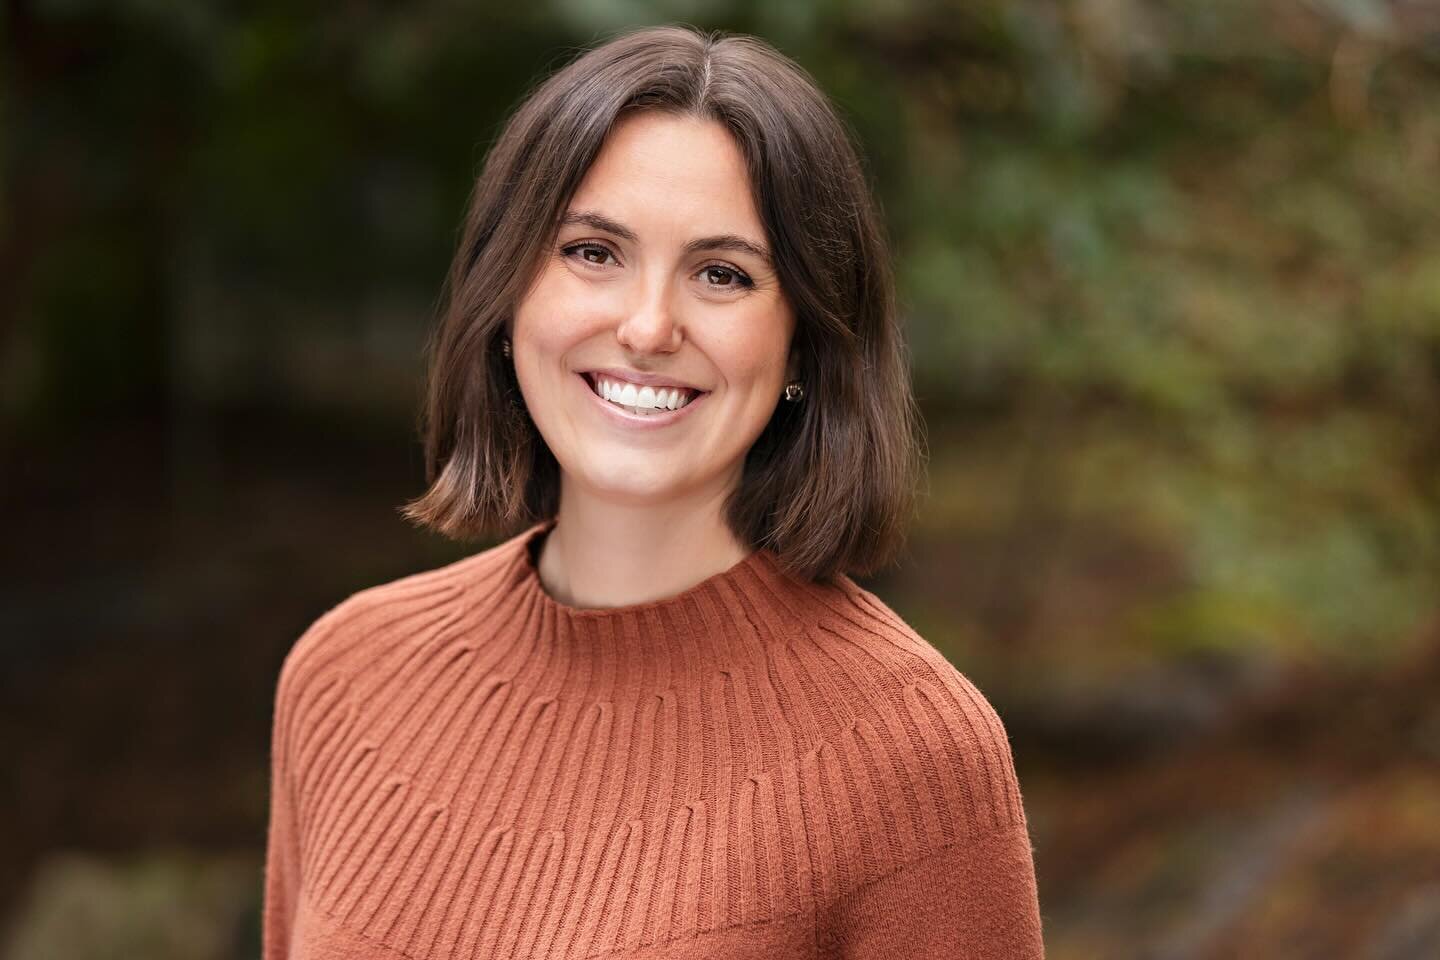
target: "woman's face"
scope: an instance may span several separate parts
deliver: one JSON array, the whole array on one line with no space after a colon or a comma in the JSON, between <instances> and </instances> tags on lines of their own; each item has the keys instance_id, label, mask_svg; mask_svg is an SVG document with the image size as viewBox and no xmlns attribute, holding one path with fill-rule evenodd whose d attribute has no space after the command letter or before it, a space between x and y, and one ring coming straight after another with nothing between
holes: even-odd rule
<instances>
[{"instance_id":1,"label":"woman's face","mask_svg":"<svg viewBox=\"0 0 1440 960\"><path fill-rule=\"evenodd\" d=\"M722 124L645 111L618 121L575 193L531 289L517 307L511 332L515 370L528 411L565 474L565 485L609 501L649 505L686 498L722 497L740 478L745 454L773 414L793 365L787 362L795 322L769 259L765 232L755 209L743 156Z\"/></svg>"}]
</instances>

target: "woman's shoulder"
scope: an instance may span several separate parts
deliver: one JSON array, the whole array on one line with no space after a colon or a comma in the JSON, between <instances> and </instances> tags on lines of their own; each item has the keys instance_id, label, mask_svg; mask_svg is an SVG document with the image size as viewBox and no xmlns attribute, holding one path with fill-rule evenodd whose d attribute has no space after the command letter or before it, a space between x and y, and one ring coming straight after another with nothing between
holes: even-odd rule
<instances>
[{"instance_id":1,"label":"woman's shoulder","mask_svg":"<svg viewBox=\"0 0 1440 960\"><path fill-rule=\"evenodd\" d=\"M1003 726L995 709L972 678L876 594L843 574L813 595L820 601L813 609L811 622L830 647L848 654L850 671L861 682L870 682L876 691L898 694L923 689L928 697L943 693L945 699L953 701L945 719L974 721L1003 734Z\"/></svg>"},{"instance_id":2,"label":"woman's shoulder","mask_svg":"<svg viewBox=\"0 0 1440 960\"><path fill-rule=\"evenodd\" d=\"M1000 829L1025 823L1009 735L999 713L979 685L877 595L843 575L822 593L824 610L814 619L817 643L849 715L833 744L835 760L859 748L873 758L886 760L896 797L918 798L936 812L948 811L967 832ZM908 815L903 805L894 814Z\"/></svg>"},{"instance_id":3,"label":"woman's shoulder","mask_svg":"<svg viewBox=\"0 0 1440 960\"><path fill-rule=\"evenodd\" d=\"M377 663L406 641L437 621L453 614L466 595L488 580L504 576L510 570L518 540L510 539L465 557L352 591L330 606L308 624L293 643L282 663L277 690L277 700L300 698L308 689L351 677L363 667Z\"/></svg>"}]
</instances>

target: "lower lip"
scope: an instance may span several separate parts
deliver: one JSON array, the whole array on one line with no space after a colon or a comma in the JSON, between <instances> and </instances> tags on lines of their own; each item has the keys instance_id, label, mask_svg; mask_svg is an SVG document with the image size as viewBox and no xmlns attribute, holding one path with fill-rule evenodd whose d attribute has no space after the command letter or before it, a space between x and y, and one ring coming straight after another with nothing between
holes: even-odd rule
<instances>
[{"instance_id":1,"label":"lower lip","mask_svg":"<svg viewBox=\"0 0 1440 960\"><path fill-rule=\"evenodd\" d=\"M708 396L708 392L697 394L684 406L672 411L647 415L634 414L598 395L591 387L589 380L582 374L577 374L577 379L585 393L612 419L628 428L639 429L658 429L675 423L684 417Z\"/></svg>"}]
</instances>

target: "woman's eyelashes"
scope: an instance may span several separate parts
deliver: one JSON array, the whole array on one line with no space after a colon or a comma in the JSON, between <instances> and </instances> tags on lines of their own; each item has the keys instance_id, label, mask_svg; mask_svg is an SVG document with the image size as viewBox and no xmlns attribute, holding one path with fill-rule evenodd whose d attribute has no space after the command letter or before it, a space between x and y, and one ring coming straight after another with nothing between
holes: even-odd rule
<instances>
[{"instance_id":1,"label":"woman's eyelashes","mask_svg":"<svg viewBox=\"0 0 1440 960\"><path fill-rule=\"evenodd\" d=\"M613 252L606 246L594 243L579 243L563 247L561 251L562 255L573 259L577 251L587 251L579 257L588 265L599 266L603 265L606 256L614 257ZM598 253L602 256L597 260L589 258L588 253Z\"/></svg>"},{"instance_id":2,"label":"woman's eyelashes","mask_svg":"<svg viewBox=\"0 0 1440 960\"><path fill-rule=\"evenodd\" d=\"M561 249L561 255L571 259L576 259L577 252L580 260L588 267L602 268L607 256L619 261L608 246L593 242L569 244ZM742 271L732 266L717 263L704 265L698 272L702 275L718 272L722 276L727 276L731 278L727 283L707 283L708 286L718 289L735 288L752 288L755 281ZM598 258L594 258L591 254L598 254Z\"/></svg>"}]
</instances>

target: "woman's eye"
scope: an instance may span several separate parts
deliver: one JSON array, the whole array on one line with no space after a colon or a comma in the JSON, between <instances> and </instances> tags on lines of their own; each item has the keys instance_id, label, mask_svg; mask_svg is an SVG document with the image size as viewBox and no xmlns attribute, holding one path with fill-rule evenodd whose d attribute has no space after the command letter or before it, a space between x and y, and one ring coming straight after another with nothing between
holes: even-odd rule
<instances>
[{"instance_id":1,"label":"woman's eye","mask_svg":"<svg viewBox=\"0 0 1440 960\"><path fill-rule=\"evenodd\" d=\"M583 243L569 246L562 249L562 253L568 256L572 256L578 251L585 262L596 265L604 265L606 257L613 256L609 249L601 245L590 243Z\"/></svg>"},{"instance_id":2,"label":"woman's eye","mask_svg":"<svg viewBox=\"0 0 1440 960\"><path fill-rule=\"evenodd\" d=\"M723 287L748 287L753 286L753 280L739 271L732 268L716 265L704 267L702 271L709 282L718 279L722 282L710 282L710 286Z\"/></svg>"}]
</instances>

